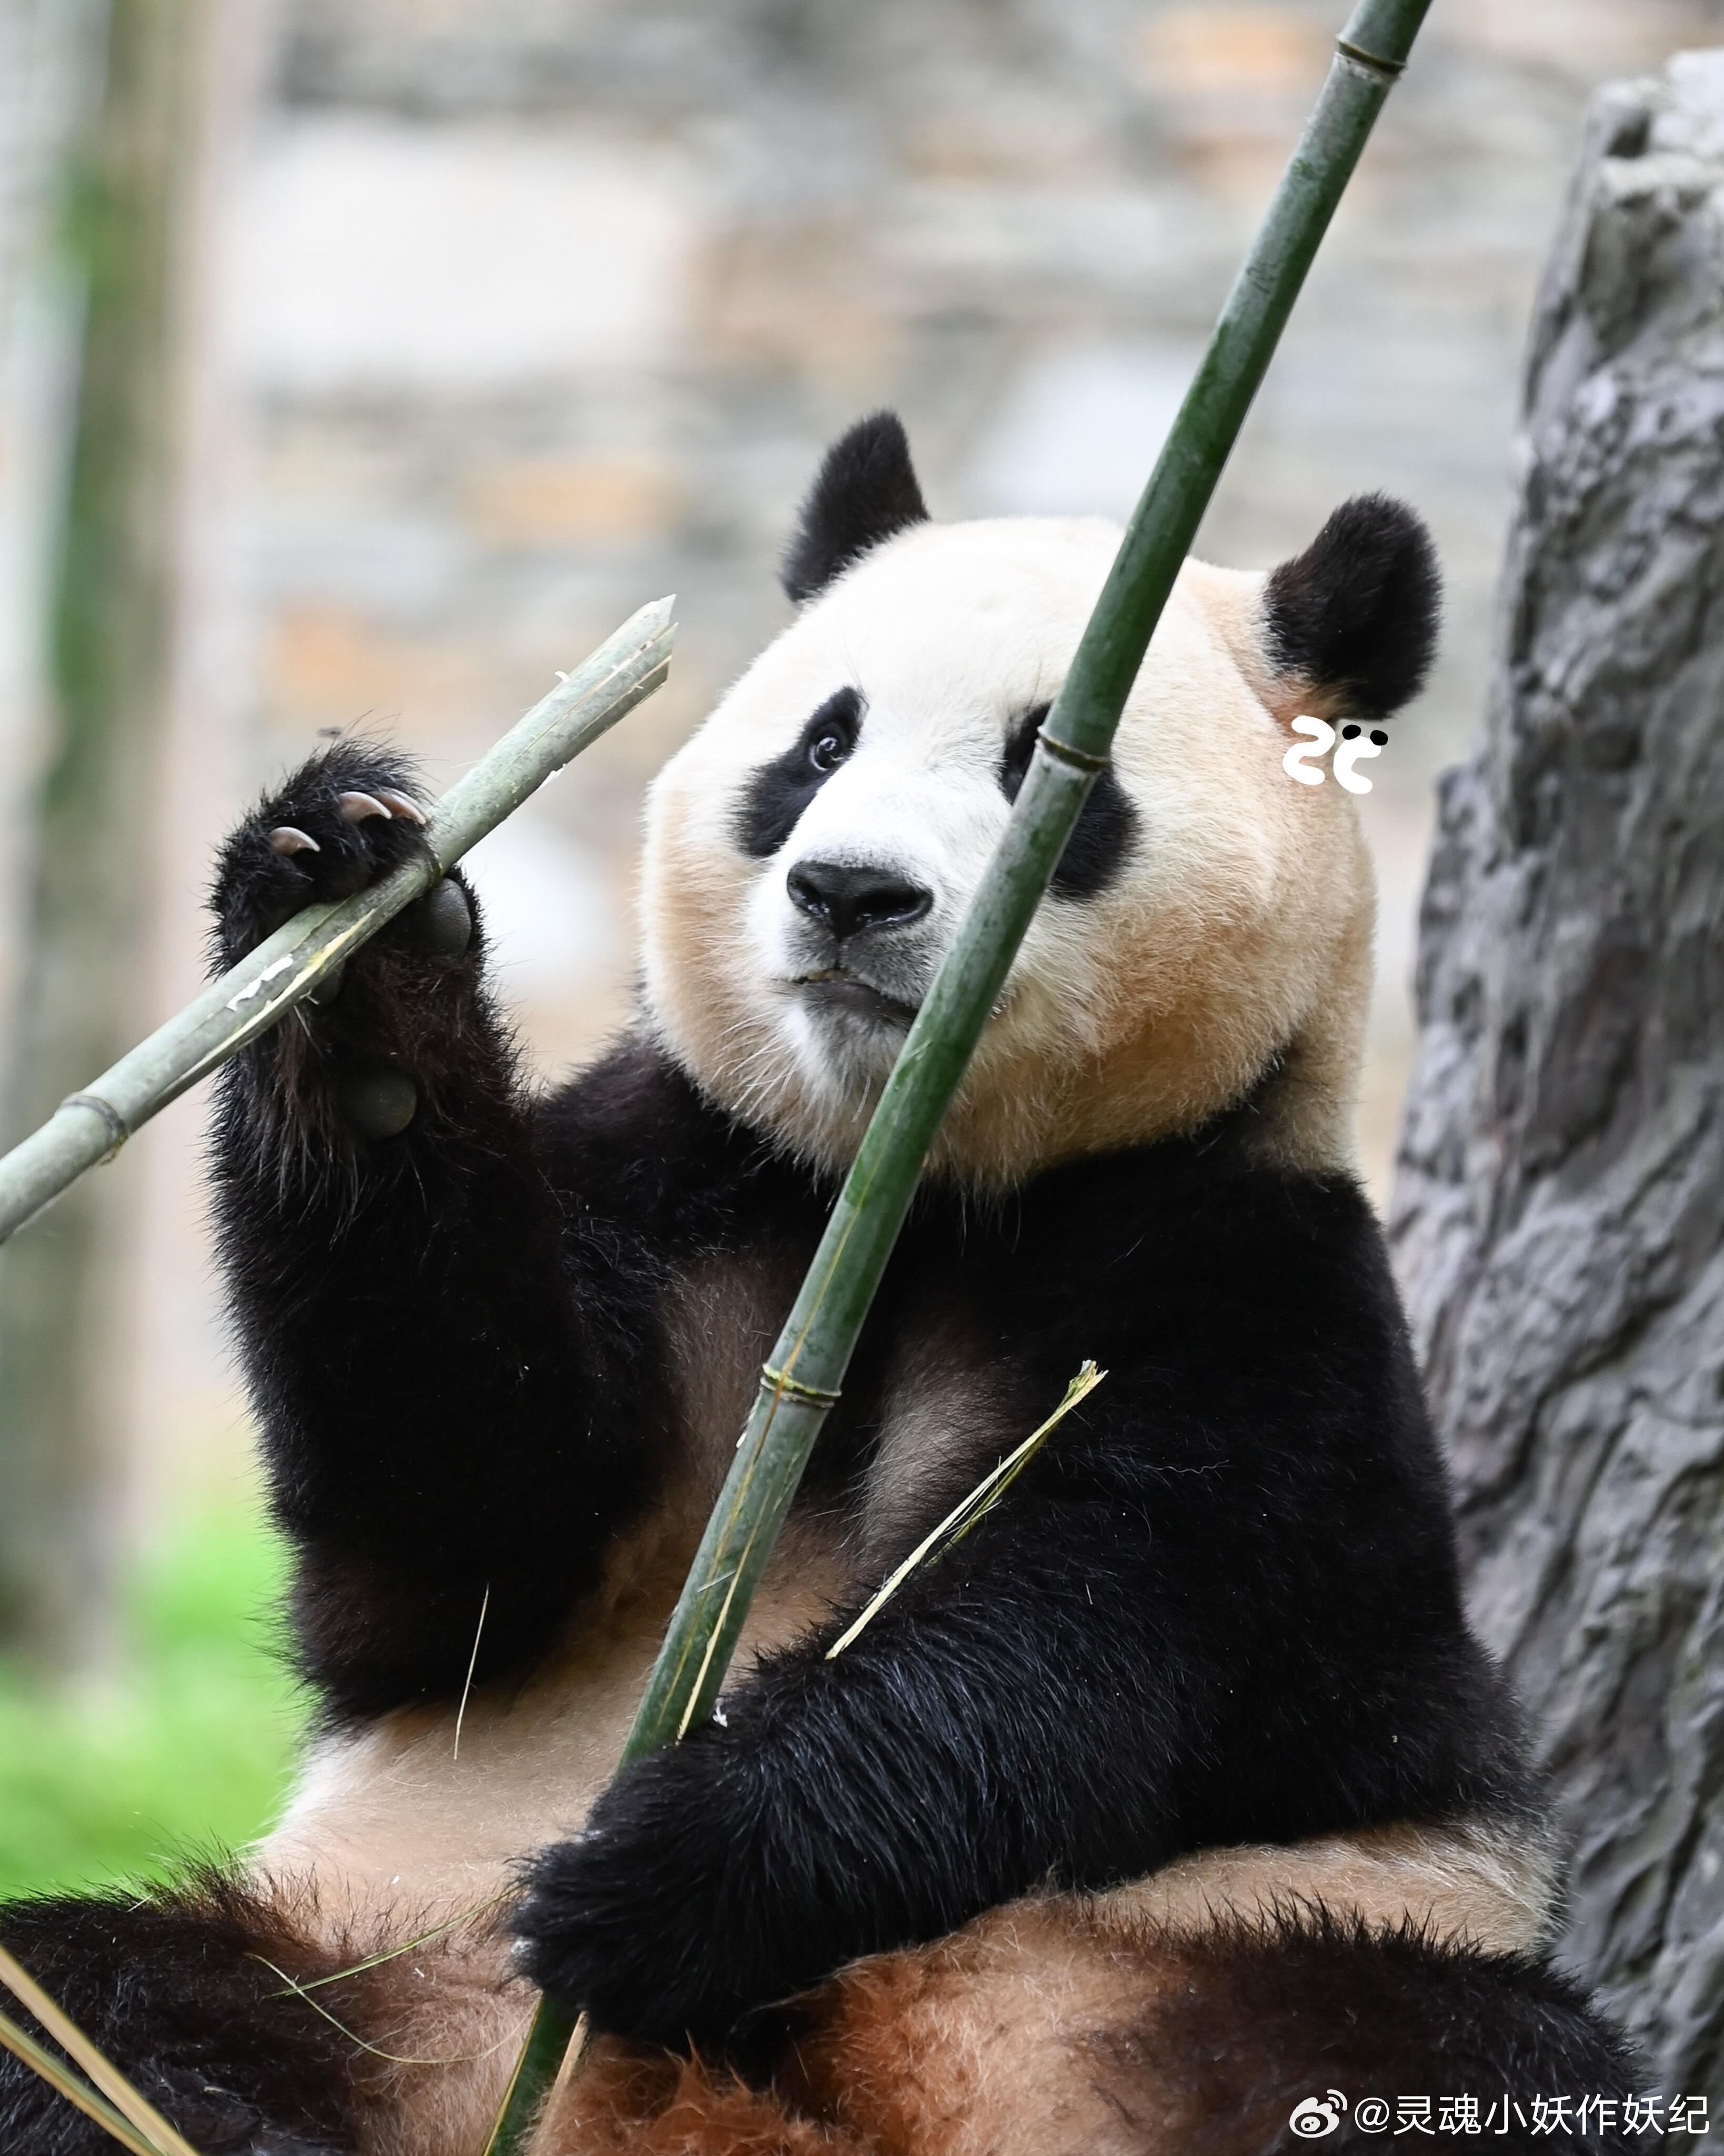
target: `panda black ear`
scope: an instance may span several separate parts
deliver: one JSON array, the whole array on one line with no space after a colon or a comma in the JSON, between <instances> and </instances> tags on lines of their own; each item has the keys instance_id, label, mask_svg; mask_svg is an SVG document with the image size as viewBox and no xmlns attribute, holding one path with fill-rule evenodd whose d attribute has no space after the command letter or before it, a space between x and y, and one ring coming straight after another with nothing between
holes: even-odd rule
<instances>
[{"instance_id":1,"label":"panda black ear","mask_svg":"<svg viewBox=\"0 0 1724 2156\"><path fill-rule=\"evenodd\" d=\"M1313 689L1327 690L1347 711L1362 718L1384 718L1408 701L1422 685L1434 654L1440 601L1440 578L1429 531L1412 509L1383 495L1352 498L1333 512L1308 549L1270 572L1265 593L1268 654L1276 670L1304 677Z\"/></svg>"},{"instance_id":2,"label":"panda black ear","mask_svg":"<svg viewBox=\"0 0 1724 2156\"><path fill-rule=\"evenodd\" d=\"M857 423L829 449L801 511L798 526L780 572L788 596L798 603L823 590L840 572L875 545L928 518L902 424L895 413L882 411Z\"/></svg>"}]
</instances>

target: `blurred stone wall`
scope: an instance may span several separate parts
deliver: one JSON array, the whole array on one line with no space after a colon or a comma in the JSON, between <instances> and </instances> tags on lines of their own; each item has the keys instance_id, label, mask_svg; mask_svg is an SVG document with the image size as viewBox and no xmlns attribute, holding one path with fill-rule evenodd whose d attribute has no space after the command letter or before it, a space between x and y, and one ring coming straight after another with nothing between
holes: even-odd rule
<instances>
[{"instance_id":1,"label":"blurred stone wall","mask_svg":"<svg viewBox=\"0 0 1724 2156\"><path fill-rule=\"evenodd\" d=\"M238 349L257 418L248 501L258 675L245 778L300 753L320 726L387 724L447 771L644 595L677 589L685 624L675 687L490 850L532 1040L550 1060L582 1050L614 1019L629 975L626 891L639 783L785 614L771 572L792 507L824 441L864 409L890 403L907 417L936 514L1128 510L1326 60L1336 0L1240 7L1021 0L293 0L282 15L274 89L255 140L237 255ZM1388 895L1386 988L1366 1144L1381 1175L1399 1090L1411 899L1422 867L1429 777L1470 733L1478 706L1523 321L1590 83L1716 33L1716 12L1668 0L1442 0L1321 262L1203 540L1223 560L1264 564L1298 547L1347 491L1380 485L1406 494L1433 519L1451 578L1444 664L1430 699L1397 740L1371 815Z\"/></svg>"},{"instance_id":2,"label":"blurred stone wall","mask_svg":"<svg viewBox=\"0 0 1724 2156\"><path fill-rule=\"evenodd\" d=\"M175 930L161 983L164 1009L195 982L198 893L214 839L244 796L331 730L362 726L411 746L441 785L565 667L646 597L676 590L683 626L674 684L485 845L475 860L531 1055L551 1070L595 1045L626 1011L632 967L630 887L643 783L787 613L772 573L788 521L824 443L860 412L891 403L906 418L935 514L1128 510L1325 66L1340 0L1234 5L1077 0L279 0L233 90L249 112L221 167L203 398L193 657L163 870ZM1430 693L1397 733L1366 811L1384 889L1383 973L1362 1126L1367 1168L1383 1190L1411 1035L1407 988L1433 776L1468 740L1480 706L1524 325L1592 86L1721 34L1718 0L1440 0L1324 253L1203 537L1212 558L1261 566L1296 549L1349 491L1388 488L1430 517L1449 578L1444 654ZM158 1453L202 1428L223 1461L239 1419L222 1368L198 1224L194 1100L153 1132L144 1420Z\"/></svg>"},{"instance_id":3,"label":"blurred stone wall","mask_svg":"<svg viewBox=\"0 0 1724 2156\"><path fill-rule=\"evenodd\" d=\"M16 925L30 867L21 829L45 716L43 643L55 521L74 383L78 309L54 247L66 144L93 90L91 61L100 23L96 0L0 0L0 1013L6 1009L18 952Z\"/></svg>"}]
</instances>

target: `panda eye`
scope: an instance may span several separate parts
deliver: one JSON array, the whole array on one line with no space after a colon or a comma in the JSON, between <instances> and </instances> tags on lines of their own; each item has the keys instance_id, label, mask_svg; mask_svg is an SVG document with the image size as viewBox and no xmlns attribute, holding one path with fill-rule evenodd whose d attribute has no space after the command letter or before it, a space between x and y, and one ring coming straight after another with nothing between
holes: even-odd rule
<instances>
[{"instance_id":1,"label":"panda eye","mask_svg":"<svg viewBox=\"0 0 1724 2156\"><path fill-rule=\"evenodd\" d=\"M835 732L824 732L811 743L808 751L808 759L814 770L827 774L838 767L846 758L849 748L843 737Z\"/></svg>"}]
</instances>

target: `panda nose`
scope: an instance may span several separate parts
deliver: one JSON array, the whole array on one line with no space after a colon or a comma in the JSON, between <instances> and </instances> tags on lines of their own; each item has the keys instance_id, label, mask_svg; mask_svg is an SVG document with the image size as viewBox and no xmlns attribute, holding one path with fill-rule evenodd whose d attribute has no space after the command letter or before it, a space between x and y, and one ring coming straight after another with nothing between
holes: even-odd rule
<instances>
[{"instance_id":1,"label":"panda nose","mask_svg":"<svg viewBox=\"0 0 1724 2156\"><path fill-rule=\"evenodd\" d=\"M932 893L888 869L843 865L815 860L797 864L787 875L787 887L793 905L827 925L839 941L870 931L906 925L921 917L931 908Z\"/></svg>"}]
</instances>

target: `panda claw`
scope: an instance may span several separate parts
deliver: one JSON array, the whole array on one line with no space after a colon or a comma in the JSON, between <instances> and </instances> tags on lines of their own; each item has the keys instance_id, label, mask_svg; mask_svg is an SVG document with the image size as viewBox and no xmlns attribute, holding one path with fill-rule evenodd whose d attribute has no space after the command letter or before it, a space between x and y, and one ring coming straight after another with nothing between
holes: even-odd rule
<instances>
[{"instance_id":1,"label":"panda claw","mask_svg":"<svg viewBox=\"0 0 1724 2156\"><path fill-rule=\"evenodd\" d=\"M366 792L345 792L338 797L337 807L342 818L353 824L376 816L390 820L391 812L382 801Z\"/></svg>"},{"instance_id":2,"label":"panda claw","mask_svg":"<svg viewBox=\"0 0 1724 2156\"><path fill-rule=\"evenodd\" d=\"M321 849L316 841L303 831L295 827L284 825L275 829L268 834L267 842L273 850L282 855L290 857L303 851L321 852Z\"/></svg>"},{"instance_id":3,"label":"panda claw","mask_svg":"<svg viewBox=\"0 0 1724 2156\"><path fill-rule=\"evenodd\" d=\"M398 790L388 788L377 788L375 798L382 803L393 815L407 819L422 827L427 824L426 814L410 798Z\"/></svg>"}]
</instances>

